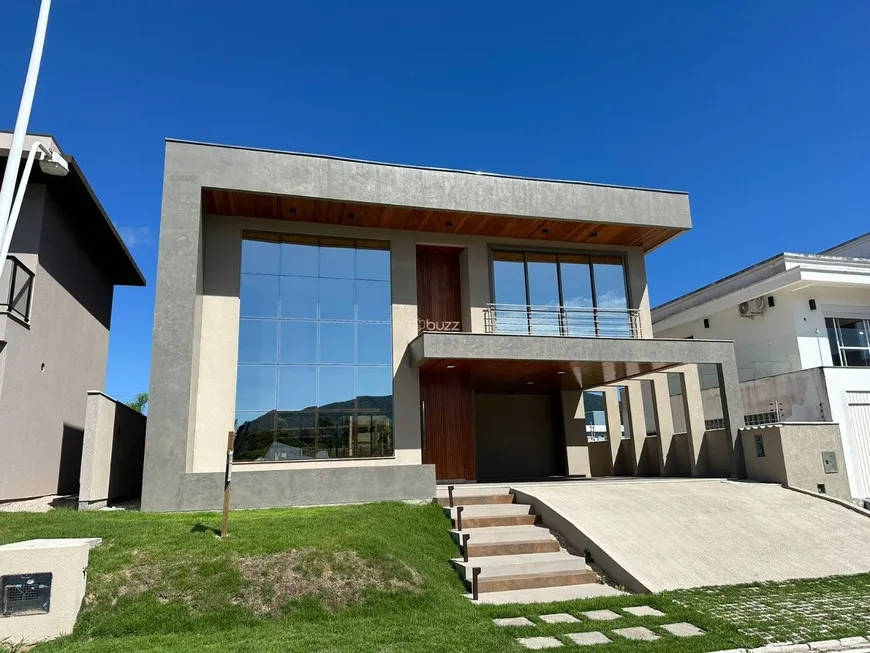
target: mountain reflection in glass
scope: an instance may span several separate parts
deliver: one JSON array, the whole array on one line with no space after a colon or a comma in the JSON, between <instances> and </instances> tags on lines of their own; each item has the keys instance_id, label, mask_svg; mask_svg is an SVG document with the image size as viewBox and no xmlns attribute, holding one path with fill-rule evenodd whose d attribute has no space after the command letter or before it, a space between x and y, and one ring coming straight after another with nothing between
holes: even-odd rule
<instances>
[{"instance_id":1,"label":"mountain reflection in glass","mask_svg":"<svg viewBox=\"0 0 870 653\"><path fill-rule=\"evenodd\" d=\"M270 462L393 455L390 253L386 242L246 233L242 243L240 314L234 460Z\"/></svg>"}]
</instances>

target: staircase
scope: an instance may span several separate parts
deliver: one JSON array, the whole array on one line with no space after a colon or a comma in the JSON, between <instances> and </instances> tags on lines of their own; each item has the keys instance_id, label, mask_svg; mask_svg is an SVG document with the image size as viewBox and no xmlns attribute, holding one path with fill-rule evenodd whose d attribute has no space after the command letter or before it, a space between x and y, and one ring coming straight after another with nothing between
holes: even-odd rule
<instances>
[{"instance_id":1,"label":"staircase","mask_svg":"<svg viewBox=\"0 0 870 653\"><path fill-rule=\"evenodd\" d=\"M525 591L546 588L562 588L561 593L571 595L571 588L576 586L578 597L590 595L597 585L597 574L586 565L585 559L568 553L546 528L537 525L540 520L527 504L516 503L514 495L505 488L467 486L453 486L452 505L448 486L438 486L437 500L452 521L451 535L463 551L463 558L453 559L452 563L471 590L471 599L498 598L528 598L536 595Z\"/></svg>"}]
</instances>

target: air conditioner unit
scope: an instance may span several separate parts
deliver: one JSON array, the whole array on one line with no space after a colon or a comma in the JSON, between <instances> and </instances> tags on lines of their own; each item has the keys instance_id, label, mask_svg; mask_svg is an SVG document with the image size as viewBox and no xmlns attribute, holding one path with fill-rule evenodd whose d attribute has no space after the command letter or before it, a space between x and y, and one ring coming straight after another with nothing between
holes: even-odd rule
<instances>
[{"instance_id":1,"label":"air conditioner unit","mask_svg":"<svg viewBox=\"0 0 870 653\"><path fill-rule=\"evenodd\" d=\"M747 317L751 319L758 315L763 315L765 308L765 297L759 297L747 302L739 303L738 310L741 317Z\"/></svg>"}]
</instances>

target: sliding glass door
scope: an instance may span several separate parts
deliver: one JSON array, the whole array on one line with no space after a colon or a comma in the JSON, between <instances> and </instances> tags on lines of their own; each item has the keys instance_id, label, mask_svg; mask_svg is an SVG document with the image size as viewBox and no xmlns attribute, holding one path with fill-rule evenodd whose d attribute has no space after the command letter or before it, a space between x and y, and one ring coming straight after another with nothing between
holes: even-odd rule
<instances>
[{"instance_id":1,"label":"sliding glass door","mask_svg":"<svg viewBox=\"0 0 870 653\"><path fill-rule=\"evenodd\" d=\"M493 254L493 279L495 307L492 315L496 332L541 335L628 337L635 335L628 310L629 306L623 258L617 255L596 255L495 250Z\"/></svg>"}]
</instances>

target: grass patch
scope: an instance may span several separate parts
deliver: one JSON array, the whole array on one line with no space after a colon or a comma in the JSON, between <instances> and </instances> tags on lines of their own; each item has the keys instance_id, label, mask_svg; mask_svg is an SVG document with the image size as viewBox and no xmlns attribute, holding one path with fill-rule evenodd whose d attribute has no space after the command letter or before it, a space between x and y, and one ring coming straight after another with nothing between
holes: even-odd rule
<instances>
[{"instance_id":1,"label":"grass patch","mask_svg":"<svg viewBox=\"0 0 870 653\"><path fill-rule=\"evenodd\" d=\"M798 617L781 613L776 628L752 629L753 619L735 619L721 608L748 592L757 600L768 595L784 602L802 592L822 598L834 591L864 607L870 597L870 577L765 586L757 590L724 588L648 596L629 596L526 606L484 606L471 604L463 596L465 589L448 561L459 552L448 534L449 524L439 507L383 503L344 507L239 511L231 516L230 537L223 541L213 535L220 516L214 513L143 514L132 512L95 512L55 511L45 514L0 514L0 543L43 537L102 537L104 545L92 551L86 599L74 634L36 647L36 652L117 653L138 650L205 653L231 651L330 653L389 653L522 651L515 638L548 635L564 638L565 633L598 630L615 640L605 649L611 653L634 651L696 653L761 644L769 633L792 631ZM537 617L549 613L623 608L634 605L652 605L668 615L657 618L624 616L617 621L544 624ZM612 636L612 629L643 625L662 636L657 642L631 642ZM708 632L702 637L682 639L667 635L656 626L679 621L691 622ZM536 628L497 628L492 618L525 616L536 622ZM836 629L831 636L866 634L870 629L860 621Z\"/></svg>"}]
</instances>

